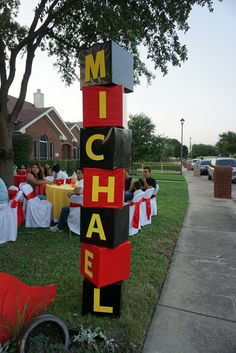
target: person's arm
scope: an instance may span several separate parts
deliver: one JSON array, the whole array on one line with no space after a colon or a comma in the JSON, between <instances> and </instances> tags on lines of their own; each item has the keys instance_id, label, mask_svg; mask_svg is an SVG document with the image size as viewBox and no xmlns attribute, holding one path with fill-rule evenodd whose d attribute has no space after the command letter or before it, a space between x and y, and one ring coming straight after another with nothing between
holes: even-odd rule
<instances>
[{"instance_id":1,"label":"person's arm","mask_svg":"<svg viewBox=\"0 0 236 353\"><path fill-rule=\"evenodd\" d=\"M130 183L130 186L128 191L131 192L135 191L134 190L134 180L132 179Z\"/></svg>"},{"instance_id":2,"label":"person's arm","mask_svg":"<svg viewBox=\"0 0 236 353\"><path fill-rule=\"evenodd\" d=\"M39 180L35 178L32 174L29 173L27 176L27 182L28 182L34 185L40 185L48 183L46 184L52 184L52 181L50 181L44 178L43 180Z\"/></svg>"},{"instance_id":3,"label":"person's arm","mask_svg":"<svg viewBox=\"0 0 236 353\"><path fill-rule=\"evenodd\" d=\"M141 179L143 183L143 185L142 190L146 190L150 188L151 187L153 186L149 186L145 177L142 177Z\"/></svg>"},{"instance_id":4,"label":"person's arm","mask_svg":"<svg viewBox=\"0 0 236 353\"><path fill-rule=\"evenodd\" d=\"M83 195L83 187L78 187L72 191L68 193L68 197L69 197L73 195Z\"/></svg>"}]
</instances>

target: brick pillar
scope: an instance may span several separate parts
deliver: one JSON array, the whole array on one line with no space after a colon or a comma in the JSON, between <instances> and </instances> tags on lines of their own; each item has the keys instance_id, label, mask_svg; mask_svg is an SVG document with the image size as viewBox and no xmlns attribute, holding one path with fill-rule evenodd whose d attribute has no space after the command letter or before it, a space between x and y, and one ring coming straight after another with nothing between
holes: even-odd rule
<instances>
[{"instance_id":1,"label":"brick pillar","mask_svg":"<svg viewBox=\"0 0 236 353\"><path fill-rule=\"evenodd\" d=\"M230 166L215 166L214 171L214 197L217 198L231 198L232 184L232 167Z\"/></svg>"}]
</instances>

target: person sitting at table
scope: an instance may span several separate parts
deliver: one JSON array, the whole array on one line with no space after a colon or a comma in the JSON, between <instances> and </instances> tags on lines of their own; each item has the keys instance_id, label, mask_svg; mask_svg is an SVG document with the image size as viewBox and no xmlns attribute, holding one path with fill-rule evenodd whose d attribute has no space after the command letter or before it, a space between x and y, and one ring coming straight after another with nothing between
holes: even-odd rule
<instances>
[{"instance_id":1,"label":"person sitting at table","mask_svg":"<svg viewBox=\"0 0 236 353\"><path fill-rule=\"evenodd\" d=\"M51 169L48 163L44 163L42 167L43 173L46 178L48 175L48 170Z\"/></svg>"},{"instance_id":2,"label":"person sitting at table","mask_svg":"<svg viewBox=\"0 0 236 353\"><path fill-rule=\"evenodd\" d=\"M46 199L45 195L45 189L44 191L45 184L51 184L52 182L48 180L45 179L41 168L40 168L39 164L35 163L31 166L31 169L29 173L27 175L26 182L30 184L32 187L34 191L35 195L41 199Z\"/></svg>"},{"instance_id":3,"label":"person sitting at table","mask_svg":"<svg viewBox=\"0 0 236 353\"><path fill-rule=\"evenodd\" d=\"M70 210L70 206L66 206L62 207L58 223L54 226L50 227L50 231L55 232L62 232L66 225L67 225L67 221L69 214ZM75 189L68 193L68 198L69 198L73 195L83 195L83 171L79 169L78 169L76 175L77 173L77 186Z\"/></svg>"},{"instance_id":4,"label":"person sitting at table","mask_svg":"<svg viewBox=\"0 0 236 353\"><path fill-rule=\"evenodd\" d=\"M132 200L133 196L133 193L134 181L130 175L129 176L129 172L126 168L125 173L125 202Z\"/></svg>"},{"instance_id":5,"label":"person sitting at table","mask_svg":"<svg viewBox=\"0 0 236 353\"><path fill-rule=\"evenodd\" d=\"M47 170L47 172L45 176L46 180L53 181L54 181L54 179L53 172L51 167L50 166Z\"/></svg>"},{"instance_id":6,"label":"person sitting at table","mask_svg":"<svg viewBox=\"0 0 236 353\"><path fill-rule=\"evenodd\" d=\"M62 179L66 180L64 179L68 178L68 173L67 175L66 171L64 171L60 170L60 166L59 164L55 164L52 168L54 179Z\"/></svg>"},{"instance_id":7,"label":"person sitting at table","mask_svg":"<svg viewBox=\"0 0 236 353\"><path fill-rule=\"evenodd\" d=\"M7 187L6 187L5 183L1 178L0 176L0 204L8 204L9 200Z\"/></svg>"},{"instance_id":8,"label":"person sitting at table","mask_svg":"<svg viewBox=\"0 0 236 353\"><path fill-rule=\"evenodd\" d=\"M156 180L151 177L151 168L149 167L144 167L143 170L143 174L141 178L138 180L140 181L142 186L142 190L144 191L151 188L156 188Z\"/></svg>"},{"instance_id":9,"label":"person sitting at table","mask_svg":"<svg viewBox=\"0 0 236 353\"><path fill-rule=\"evenodd\" d=\"M142 190L142 186L140 181L135 181L134 184L134 189L133 198L138 195L145 192Z\"/></svg>"}]
</instances>

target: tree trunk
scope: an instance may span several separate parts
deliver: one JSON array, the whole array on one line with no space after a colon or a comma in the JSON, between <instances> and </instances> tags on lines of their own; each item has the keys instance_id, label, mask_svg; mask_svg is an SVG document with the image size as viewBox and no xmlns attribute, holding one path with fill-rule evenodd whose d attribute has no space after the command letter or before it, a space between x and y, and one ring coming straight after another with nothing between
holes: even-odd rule
<instances>
[{"instance_id":1,"label":"tree trunk","mask_svg":"<svg viewBox=\"0 0 236 353\"><path fill-rule=\"evenodd\" d=\"M12 145L12 134L13 128L9 122L9 117L8 113L3 111L4 110L0 110L0 177L3 179L7 186L9 186L13 184L13 169L14 155Z\"/></svg>"}]
</instances>

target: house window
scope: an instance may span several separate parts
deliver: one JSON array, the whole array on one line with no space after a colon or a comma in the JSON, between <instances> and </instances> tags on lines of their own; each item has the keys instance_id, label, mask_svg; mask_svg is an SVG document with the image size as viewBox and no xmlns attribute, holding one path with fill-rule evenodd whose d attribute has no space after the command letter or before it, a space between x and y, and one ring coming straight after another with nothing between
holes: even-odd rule
<instances>
[{"instance_id":1,"label":"house window","mask_svg":"<svg viewBox=\"0 0 236 353\"><path fill-rule=\"evenodd\" d=\"M47 160L48 158L48 140L47 136L43 135L42 137L41 135L40 142L40 160Z\"/></svg>"},{"instance_id":2,"label":"house window","mask_svg":"<svg viewBox=\"0 0 236 353\"><path fill-rule=\"evenodd\" d=\"M33 156L34 160L37 160L38 158L38 147L37 149L38 145L37 147L37 141L33 141Z\"/></svg>"},{"instance_id":3,"label":"house window","mask_svg":"<svg viewBox=\"0 0 236 353\"><path fill-rule=\"evenodd\" d=\"M77 148L76 143L73 143L73 159L77 159Z\"/></svg>"},{"instance_id":4,"label":"house window","mask_svg":"<svg viewBox=\"0 0 236 353\"><path fill-rule=\"evenodd\" d=\"M54 159L54 144L52 143L50 143L50 159Z\"/></svg>"}]
</instances>

